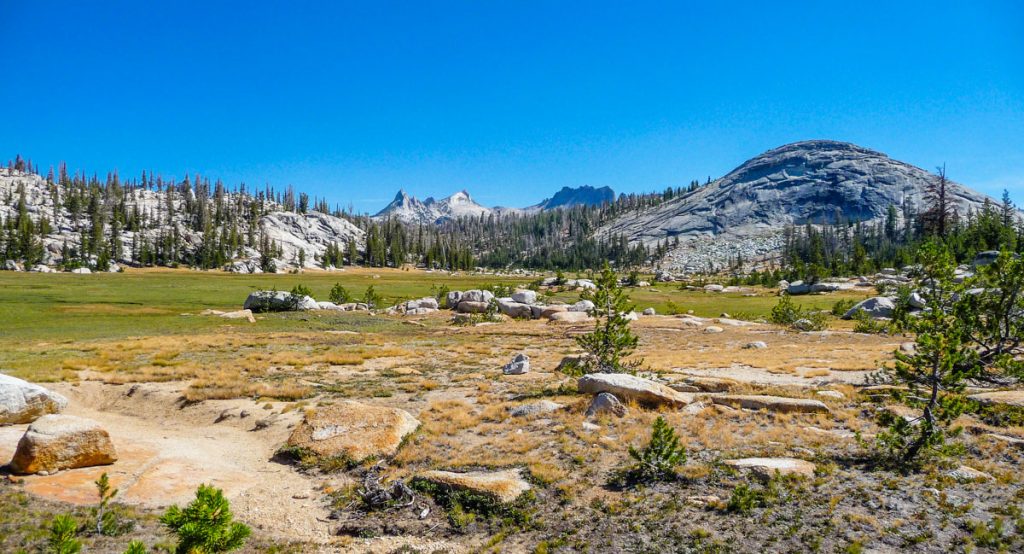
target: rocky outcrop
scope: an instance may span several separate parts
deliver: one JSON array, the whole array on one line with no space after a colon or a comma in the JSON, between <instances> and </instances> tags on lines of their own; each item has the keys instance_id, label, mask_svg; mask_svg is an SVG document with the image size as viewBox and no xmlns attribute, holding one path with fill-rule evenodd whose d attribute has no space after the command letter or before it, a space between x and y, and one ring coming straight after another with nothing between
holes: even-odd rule
<instances>
[{"instance_id":1,"label":"rocky outcrop","mask_svg":"<svg viewBox=\"0 0 1024 554\"><path fill-rule=\"evenodd\" d=\"M0 425L30 423L42 416L62 412L67 405L67 399L61 395L35 384L4 374L0 374Z\"/></svg>"},{"instance_id":2,"label":"rocky outcrop","mask_svg":"<svg viewBox=\"0 0 1024 554\"><path fill-rule=\"evenodd\" d=\"M373 406L353 401L343 401L333 405L321 407L306 413L303 422L295 428L288 440L289 446L307 450L318 456L326 458L343 458L356 463L372 457L390 457L396 453L404 438L418 428L420 422L406 411L395 408Z\"/></svg>"},{"instance_id":3,"label":"rocky outcrop","mask_svg":"<svg viewBox=\"0 0 1024 554\"><path fill-rule=\"evenodd\" d=\"M108 433L95 421L67 415L44 415L31 424L19 442L10 466L12 471L19 474L50 473L60 470L111 464L117 460L117 455Z\"/></svg>"},{"instance_id":4,"label":"rocky outcrop","mask_svg":"<svg viewBox=\"0 0 1024 554\"><path fill-rule=\"evenodd\" d=\"M627 374L615 373L594 373L582 376L577 382L579 393L596 394L604 392L610 393L621 399L651 406L658 406L665 405L675 407L682 407L694 401L692 395L676 391L665 385L639 377Z\"/></svg>"}]
</instances>

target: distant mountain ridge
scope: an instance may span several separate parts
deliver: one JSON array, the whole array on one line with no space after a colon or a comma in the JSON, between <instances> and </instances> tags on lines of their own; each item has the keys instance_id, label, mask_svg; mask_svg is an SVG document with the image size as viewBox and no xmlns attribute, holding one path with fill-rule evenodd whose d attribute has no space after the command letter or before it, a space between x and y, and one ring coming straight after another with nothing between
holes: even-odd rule
<instances>
[{"instance_id":1,"label":"distant mountain ridge","mask_svg":"<svg viewBox=\"0 0 1024 554\"><path fill-rule=\"evenodd\" d=\"M537 204L526 208L486 207L475 202L466 189L439 200L429 197L424 200L419 200L400 189L392 201L372 217L377 220L392 218L408 224L437 224L464 217L479 217L483 215L517 213L534 213L540 211L578 206L594 206L613 201L615 197L614 192L610 187L581 186L581 187L564 187L550 197Z\"/></svg>"}]
</instances>

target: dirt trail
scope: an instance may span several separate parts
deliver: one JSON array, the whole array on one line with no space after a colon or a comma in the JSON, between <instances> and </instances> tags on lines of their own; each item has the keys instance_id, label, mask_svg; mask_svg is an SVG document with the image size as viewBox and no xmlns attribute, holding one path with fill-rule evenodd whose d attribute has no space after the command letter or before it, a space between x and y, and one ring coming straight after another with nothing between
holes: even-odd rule
<instances>
[{"instance_id":1,"label":"dirt trail","mask_svg":"<svg viewBox=\"0 0 1024 554\"><path fill-rule=\"evenodd\" d=\"M88 381L76 386L64 384L52 386L71 400L66 413L97 420L109 431L120 458L111 466L64 471L52 476L26 476L25 489L34 494L67 502L90 504L95 502L94 480L105 471L119 490L119 501L154 508L187 503L200 483L213 484L226 492L238 517L272 537L322 542L330 538L330 527L326 522L329 511L322 501L316 481L270 459L300 416L293 413L280 414L269 427L256 431L254 422L280 409L266 410L249 400L210 401L182 408L179 400L182 383L168 383L113 386ZM0 427L0 459L9 459L27 425ZM219 423L214 423L224 409L235 415ZM236 416L242 409L252 414L243 419Z\"/></svg>"}]
</instances>

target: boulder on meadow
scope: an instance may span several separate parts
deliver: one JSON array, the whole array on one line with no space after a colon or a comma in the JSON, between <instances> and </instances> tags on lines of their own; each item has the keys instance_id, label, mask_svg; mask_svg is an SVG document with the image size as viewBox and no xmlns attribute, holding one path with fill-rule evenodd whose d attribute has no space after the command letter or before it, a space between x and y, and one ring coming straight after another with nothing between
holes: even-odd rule
<instances>
[{"instance_id":1,"label":"boulder on meadow","mask_svg":"<svg viewBox=\"0 0 1024 554\"><path fill-rule=\"evenodd\" d=\"M510 298L499 298L498 303L499 311L503 314L516 319L528 319L532 318L532 309L530 305L514 301Z\"/></svg>"},{"instance_id":2,"label":"boulder on meadow","mask_svg":"<svg viewBox=\"0 0 1024 554\"><path fill-rule=\"evenodd\" d=\"M682 407L692 402L694 397L690 394L679 392L665 385L639 377L623 373L592 373L579 378L577 385L580 393L597 394L604 392L610 393L621 399L651 406L659 406L664 405L676 407Z\"/></svg>"},{"instance_id":3,"label":"boulder on meadow","mask_svg":"<svg viewBox=\"0 0 1024 554\"><path fill-rule=\"evenodd\" d=\"M752 341L743 346L746 349L765 349L769 346L763 341Z\"/></svg>"},{"instance_id":4,"label":"boulder on meadow","mask_svg":"<svg viewBox=\"0 0 1024 554\"><path fill-rule=\"evenodd\" d=\"M255 318L251 310L247 309L233 311L216 314L219 317L227 319L244 319L251 323L255 323Z\"/></svg>"},{"instance_id":5,"label":"boulder on meadow","mask_svg":"<svg viewBox=\"0 0 1024 554\"><path fill-rule=\"evenodd\" d=\"M255 313L268 312L294 311L319 310L317 303L312 297L302 295L295 295L285 291L256 291L249 294L244 303L243 308L250 310Z\"/></svg>"},{"instance_id":6,"label":"boulder on meadow","mask_svg":"<svg viewBox=\"0 0 1024 554\"><path fill-rule=\"evenodd\" d=\"M542 400L536 402L518 405L509 409L509 415L513 417L523 417L544 414L554 412L562 409L566 406L549 400Z\"/></svg>"},{"instance_id":7,"label":"boulder on meadow","mask_svg":"<svg viewBox=\"0 0 1024 554\"><path fill-rule=\"evenodd\" d=\"M550 315L549 320L553 322L560 322L575 323L591 321L592 319L587 312L569 311L565 311L563 312L557 312Z\"/></svg>"},{"instance_id":8,"label":"boulder on meadow","mask_svg":"<svg viewBox=\"0 0 1024 554\"><path fill-rule=\"evenodd\" d=\"M712 397L712 401L716 404L752 410L764 410L781 413L830 413L829 407L819 400L762 395L725 395Z\"/></svg>"},{"instance_id":9,"label":"boulder on meadow","mask_svg":"<svg viewBox=\"0 0 1024 554\"><path fill-rule=\"evenodd\" d=\"M446 296L445 303L445 307L449 309L455 309L458 305L462 299L463 293L460 291L449 291Z\"/></svg>"},{"instance_id":10,"label":"boulder on meadow","mask_svg":"<svg viewBox=\"0 0 1024 554\"><path fill-rule=\"evenodd\" d=\"M642 315L647 316L652 316L656 315L656 309L652 307L647 307L649 308L645 308L642 312Z\"/></svg>"},{"instance_id":11,"label":"boulder on meadow","mask_svg":"<svg viewBox=\"0 0 1024 554\"><path fill-rule=\"evenodd\" d=\"M848 320L854 318L858 312L865 312L870 318L891 318L896 306L894 300L889 297L880 296L866 299L856 304L845 313L841 318Z\"/></svg>"},{"instance_id":12,"label":"boulder on meadow","mask_svg":"<svg viewBox=\"0 0 1024 554\"><path fill-rule=\"evenodd\" d=\"M540 317L550 319L554 314L568 311L568 306L562 305L556 305L550 306L543 307L540 313Z\"/></svg>"},{"instance_id":13,"label":"boulder on meadow","mask_svg":"<svg viewBox=\"0 0 1024 554\"><path fill-rule=\"evenodd\" d=\"M503 368L503 374L508 375L520 375L528 373L530 370L530 364L529 357L522 353L519 353L514 357L510 363L506 364Z\"/></svg>"},{"instance_id":14,"label":"boulder on meadow","mask_svg":"<svg viewBox=\"0 0 1024 554\"><path fill-rule=\"evenodd\" d=\"M418 475L415 479L426 481L438 486L445 487L450 489L467 491L487 497L492 500L504 504L510 504L514 502L531 489L530 484L524 479L520 470L515 469L500 471L474 471L457 473L448 471L427 471Z\"/></svg>"},{"instance_id":15,"label":"boulder on meadow","mask_svg":"<svg viewBox=\"0 0 1024 554\"><path fill-rule=\"evenodd\" d=\"M457 307L457 311L460 313L485 313L490 303L481 301L461 300Z\"/></svg>"},{"instance_id":16,"label":"boulder on meadow","mask_svg":"<svg viewBox=\"0 0 1024 554\"><path fill-rule=\"evenodd\" d=\"M723 285L717 284L708 284L703 287L704 292L723 292L725 288Z\"/></svg>"},{"instance_id":17,"label":"boulder on meadow","mask_svg":"<svg viewBox=\"0 0 1024 554\"><path fill-rule=\"evenodd\" d=\"M595 306L593 302L589 300L584 299L577 302L568 307L568 311L573 312L577 312L588 313L594 310Z\"/></svg>"},{"instance_id":18,"label":"boulder on meadow","mask_svg":"<svg viewBox=\"0 0 1024 554\"><path fill-rule=\"evenodd\" d=\"M10 463L11 471L18 474L51 473L60 470L111 464L117 460L117 455L108 433L99 423L88 419L65 415L43 415L31 424L19 442L15 453Z\"/></svg>"},{"instance_id":19,"label":"boulder on meadow","mask_svg":"<svg viewBox=\"0 0 1024 554\"><path fill-rule=\"evenodd\" d=\"M771 479L777 474L784 476L797 476L807 478L813 477L816 467L813 463L803 460L792 458L743 458L745 459L725 460L725 464L741 470L749 470L757 477L766 481Z\"/></svg>"},{"instance_id":20,"label":"boulder on meadow","mask_svg":"<svg viewBox=\"0 0 1024 554\"><path fill-rule=\"evenodd\" d=\"M66 398L41 386L4 374L0 374L0 425L31 423L44 415L58 413L64 410L68 402Z\"/></svg>"},{"instance_id":21,"label":"boulder on meadow","mask_svg":"<svg viewBox=\"0 0 1024 554\"><path fill-rule=\"evenodd\" d=\"M480 302L487 303L494 299L494 295L492 292L485 290L470 290L462 293L460 302Z\"/></svg>"},{"instance_id":22,"label":"boulder on meadow","mask_svg":"<svg viewBox=\"0 0 1024 554\"><path fill-rule=\"evenodd\" d=\"M404 438L418 428L420 422L405 410L369 405L354 401L342 401L335 404L317 408L306 413L303 422L295 428L288 440L288 446L304 449L324 458L344 458L353 462L359 462L372 457L391 457L396 453Z\"/></svg>"},{"instance_id":23,"label":"boulder on meadow","mask_svg":"<svg viewBox=\"0 0 1024 554\"><path fill-rule=\"evenodd\" d=\"M535 304L537 301L537 293L532 290L518 290L513 293L511 297L513 301L524 304Z\"/></svg>"}]
</instances>

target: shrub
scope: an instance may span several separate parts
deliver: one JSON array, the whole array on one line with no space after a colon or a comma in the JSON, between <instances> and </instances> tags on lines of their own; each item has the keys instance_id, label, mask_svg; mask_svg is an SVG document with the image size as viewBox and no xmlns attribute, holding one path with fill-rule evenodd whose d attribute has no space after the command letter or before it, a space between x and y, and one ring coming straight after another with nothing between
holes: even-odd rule
<instances>
[{"instance_id":1,"label":"shrub","mask_svg":"<svg viewBox=\"0 0 1024 554\"><path fill-rule=\"evenodd\" d=\"M143 542L136 540L134 540L129 543L128 547L123 554L147 554L147 550Z\"/></svg>"},{"instance_id":2,"label":"shrub","mask_svg":"<svg viewBox=\"0 0 1024 554\"><path fill-rule=\"evenodd\" d=\"M834 303L831 309L831 314L836 317L841 317L855 305L856 301L852 299L841 299Z\"/></svg>"},{"instance_id":3,"label":"shrub","mask_svg":"<svg viewBox=\"0 0 1024 554\"><path fill-rule=\"evenodd\" d=\"M642 451L630 446L628 452L635 463L627 469L625 476L628 481L636 483L643 482L666 481L674 480L677 476L676 467L686 462L686 450L679 443L679 439L674 430L660 415L653 424L651 438L647 446Z\"/></svg>"},{"instance_id":4,"label":"shrub","mask_svg":"<svg viewBox=\"0 0 1024 554\"><path fill-rule=\"evenodd\" d=\"M48 540L47 538L48 551L53 554L76 554L81 551L82 544L77 539L78 524L72 516L65 514L55 516L50 525Z\"/></svg>"},{"instance_id":5,"label":"shrub","mask_svg":"<svg viewBox=\"0 0 1024 554\"><path fill-rule=\"evenodd\" d=\"M791 296L787 294L783 294L776 305L772 309L768 318L770 322L777 324L796 328L802 331L817 331L826 329L828 325L828 314L818 311L808 310L793 302Z\"/></svg>"},{"instance_id":6,"label":"shrub","mask_svg":"<svg viewBox=\"0 0 1024 554\"><path fill-rule=\"evenodd\" d=\"M854 315L854 332L872 334L881 334L890 332L890 324L886 321L875 319L863 310L858 310Z\"/></svg>"},{"instance_id":7,"label":"shrub","mask_svg":"<svg viewBox=\"0 0 1024 554\"><path fill-rule=\"evenodd\" d=\"M294 297L312 296L312 291L307 287L301 284L297 284L291 289L290 294Z\"/></svg>"},{"instance_id":8,"label":"shrub","mask_svg":"<svg viewBox=\"0 0 1024 554\"><path fill-rule=\"evenodd\" d=\"M346 304L352 302L352 297L345 287L344 287L339 283L335 283L329 294L329 300L336 304Z\"/></svg>"},{"instance_id":9,"label":"shrub","mask_svg":"<svg viewBox=\"0 0 1024 554\"><path fill-rule=\"evenodd\" d=\"M173 506L159 519L178 539L178 544L175 550L176 554L189 554L195 552L202 552L208 554L227 552L240 548L251 533L251 529L243 523L234 522L228 501L221 490L208 485L200 485L196 493L196 499L183 509Z\"/></svg>"},{"instance_id":10,"label":"shrub","mask_svg":"<svg viewBox=\"0 0 1024 554\"><path fill-rule=\"evenodd\" d=\"M383 305L383 297L375 292L374 285L369 285L366 290L363 297L363 302L367 304L370 309L374 309L382 305Z\"/></svg>"}]
</instances>

